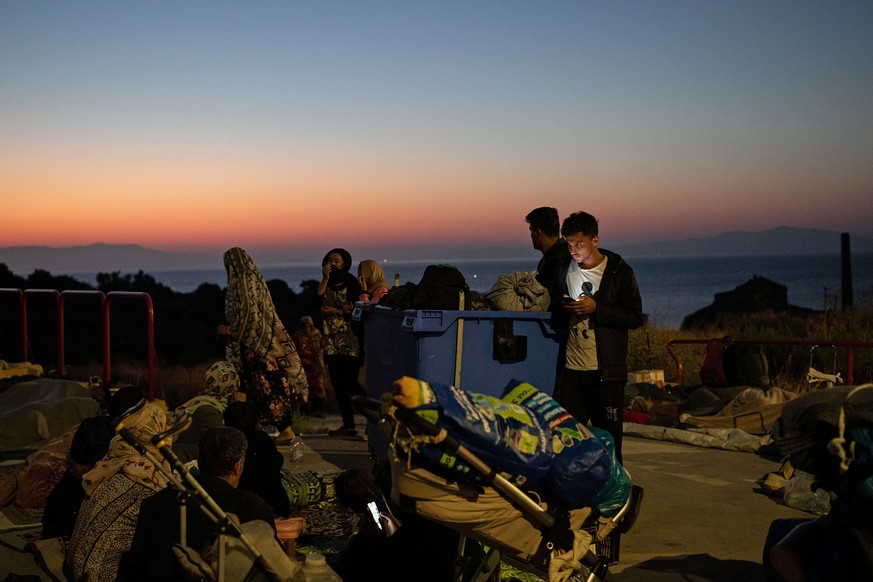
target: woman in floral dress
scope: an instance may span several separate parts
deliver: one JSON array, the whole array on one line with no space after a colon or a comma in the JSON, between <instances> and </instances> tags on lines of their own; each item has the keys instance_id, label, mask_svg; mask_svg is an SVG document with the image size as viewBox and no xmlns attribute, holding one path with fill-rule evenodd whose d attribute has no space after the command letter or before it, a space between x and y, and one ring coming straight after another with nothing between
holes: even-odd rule
<instances>
[{"instance_id":1,"label":"woman in floral dress","mask_svg":"<svg viewBox=\"0 0 873 582\"><path fill-rule=\"evenodd\" d=\"M357 434L354 422L354 413L351 401L352 395L363 395L364 391L358 382L358 375L361 365L361 340L352 328L351 315L355 302L361 294L361 289L357 279L349 272L352 260L349 252L341 248L334 248L326 254L322 262L322 278L317 291L320 298L325 341L324 358L340 411L343 423L342 427L329 431L330 436L353 436Z\"/></svg>"},{"instance_id":2,"label":"woman in floral dress","mask_svg":"<svg viewBox=\"0 0 873 582\"><path fill-rule=\"evenodd\" d=\"M224 262L228 277L225 305L228 332L227 359L235 366L240 378L240 391L257 406L265 422L272 424L279 430L278 443L286 443L295 437L291 422L294 411L306 403L308 396L308 385L305 373L291 338L277 314L265 280L246 251L237 246L225 252Z\"/></svg>"}]
</instances>

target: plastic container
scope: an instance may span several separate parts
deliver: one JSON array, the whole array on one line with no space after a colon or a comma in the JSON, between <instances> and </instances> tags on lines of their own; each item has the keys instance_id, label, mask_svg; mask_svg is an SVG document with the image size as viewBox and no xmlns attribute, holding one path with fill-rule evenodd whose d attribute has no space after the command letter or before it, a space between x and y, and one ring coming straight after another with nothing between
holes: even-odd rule
<instances>
[{"instance_id":1,"label":"plastic container","mask_svg":"<svg viewBox=\"0 0 873 582\"><path fill-rule=\"evenodd\" d=\"M307 531L307 524L304 517L291 517L286 519L276 518L275 523L278 538L286 552L291 557L295 557L298 538Z\"/></svg>"},{"instance_id":2,"label":"plastic container","mask_svg":"<svg viewBox=\"0 0 873 582\"><path fill-rule=\"evenodd\" d=\"M306 555L302 569L305 582L342 582L340 576L334 572L327 563L325 558L322 554L314 553Z\"/></svg>"},{"instance_id":3,"label":"plastic container","mask_svg":"<svg viewBox=\"0 0 873 582\"><path fill-rule=\"evenodd\" d=\"M289 459L291 463L302 463L304 456L304 446L300 438L294 438L290 443Z\"/></svg>"},{"instance_id":4,"label":"plastic container","mask_svg":"<svg viewBox=\"0 0 873 582\"><path fill-rule=\"evenodd\" d=\"M551 315L547 312L415 310L396 310L376 304L358 302L351 317L362 322L364 329L367 395L376 398L392 389L393 381L407 374L427 381L454 385L469 391L498 396L511 379L526 381L549 395L553 392L559 344L557 335L550 323Z\"/></svg>"},{"instance_id":5,"label":"plastic container","mask_svg":"<svg viewBox=\"0 0 873 582\"><path fill-rule=\"evenodd\" d=\"M453 385L468 391L500 397L505 386L513 379L527 382L549 395L553 394L559 346L558 334L550 324L551 315L547 312L431 310L398 310L372 303L358 302L352 314L353 319L363 323L364 335L367 397L378 399L381 394L391 391L395 380L403 376L412 376L426 381ZM368 423L367 432L370 448L376 458L387 458L387 439L372 423Z\"/></svg>"}]
</instances>

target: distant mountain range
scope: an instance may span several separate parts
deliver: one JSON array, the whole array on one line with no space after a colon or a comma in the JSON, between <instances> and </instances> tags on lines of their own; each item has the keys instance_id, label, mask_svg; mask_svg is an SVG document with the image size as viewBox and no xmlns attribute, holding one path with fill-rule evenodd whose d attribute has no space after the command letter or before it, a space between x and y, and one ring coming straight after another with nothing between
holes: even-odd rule
<instances>
[{"instance_id":1,"label":"distant mountain range","mask_svg":"<svg viewBox=\"0 0 873 582\"><path fill-rule=\"evenodd\" d=\"M24 246L0 248L0 263L5 263L12 272L18 275L27 275L37 269L46 270L55 275L63 274L119 271L123 272L181 270L201 267L205 264L216 261L197 254L176 253L153 250L134 244L111 244L98 243L89 245L64 247ZM218 267L221 267L221 256L217 258Z\"/></svg>"},{"instance_id":2,"label":"distant mountain range","mask_svg":"<svg viewBox=\"0 0 873 582\"><path fill-rule=\"evenodd\" d=\"M149 249L133 244L98 244L64 247L26 246L0 248L0 260L15 274L25 276L37 269L43 269L55 275L80 273L109 272L163 271L223 268L221 253L174 253ZM650 242L642 244L621 244L620 240L603 245L627 257L676 256L721 256L841 254L841 232L787 226L761 231L736 231L705 237ZM528 245L509 247L458 247L415 249L380 248L358 249L356 256L391 257L395 260L450 260L536 257L536 253ZM259 253L255 260L261 266L284 264L321 259L321 253L317 252L308 257L295 257L288 251ZM873 253L873 237L850 236L851 253Z\"/></svg>"},{"instance_id":3,"label":"distant mountain range","mask_svg":"<svg viewBox=\"0 0 873 582\"><path fill-rule=\"evenodd\" d=\"M842 233L828 230L789 227L784 226L762 231L734 231L711 236L637 244L622 245L617 251L626 256L759 256L840 254ZM855 236L849 233L851 253L873 253L873 237Z\"/></svg>"}]
</instances>

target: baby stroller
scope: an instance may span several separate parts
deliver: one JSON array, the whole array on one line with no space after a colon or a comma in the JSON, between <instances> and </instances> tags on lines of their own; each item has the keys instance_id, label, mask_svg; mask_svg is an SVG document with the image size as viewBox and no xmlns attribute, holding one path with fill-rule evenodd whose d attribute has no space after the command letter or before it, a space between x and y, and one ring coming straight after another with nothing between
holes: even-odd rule
<instances>
[{"instance_id":1,"label":"baby stroller","mask_svg":"<svg viewBox=\"0 0 873 582\"><path fill-rule=\"evenodd\" d=\"M173 427L152 437L151 443L172 467L170 472L126 426L127 419L145 406L147 400L143 399L116 418L113 424L115 432L147 459L167 478L169 485L178 492L180 504L180 522L179 543L174 546L174 553L190 580L226 582L257 581L296 582L303 580L302 566L287 556L280 546L270 524L258 520L240 524L235 515L224 512L196 480L186 466L171 450L172 436L186 430L191 424L191 415L187 414ZM194 506L216 524L219 534L214 544L204 550L202 554L187 546L187 511L190 504Z\"/></svg>"},{"instance_id":2,"label":"baby stroller","mask_svg":"<svg viewBox=\"0 0 873 582\"><path fill-rule=\"evenodd\" d=\"M609 557L596 554L597 542L604 541L611 532L628 532L636 519L642 499L642 488L632 486L617 511L607 517L590 507L568 510L512 483L443 428L417 414L415 410L396 405L387 394L381 400L357 396L353 398L354 405L372 423L391 435L390 451L375 451L377 459L386 452L391 466L392 500L400 508L441 524L462 534L455 564L455 582L495 582L499 580L501 561L550 581L579 580L609 580ZM401 433L429 446L437 447L446 454L454 456L473 468L476 474L475 480L456 479L416 464L415 455L399 454L398 437Z\"/></svg>"},{"instance_id":3,"label":"baby stroller","mask_svg":"<svg viewBox=\"0 0 873 582\"><path fill-rule=\"evenodd\" d=\"M804 394L787 403L773 430L774 442L782 454L789 455L793 466L815 476L815 486L829 492L832 507L827 515L798 522L778 520L772 524L765 549L764 558L770 580L873 580L873 383L857 386L841 386Z\"/></svg>"}]
</instances>

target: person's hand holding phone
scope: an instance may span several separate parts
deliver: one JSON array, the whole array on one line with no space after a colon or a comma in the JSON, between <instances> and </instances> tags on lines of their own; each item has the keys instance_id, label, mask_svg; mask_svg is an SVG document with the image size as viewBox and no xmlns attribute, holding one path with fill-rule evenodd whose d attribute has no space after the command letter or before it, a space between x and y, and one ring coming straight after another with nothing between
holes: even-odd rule
<instances>
[{"instance_id":1,"label":"person's hand holding phone","mask_svg":"<svg viewBox=\"0 0 873 582\"><path fill-rule=\"evenodd\" d=\"M561 298L565 309L579 316L591 315L596 309L596 301L592 298L590 296L584 295L575 300L566 295Z\"/></svg>"}]
</instances>

